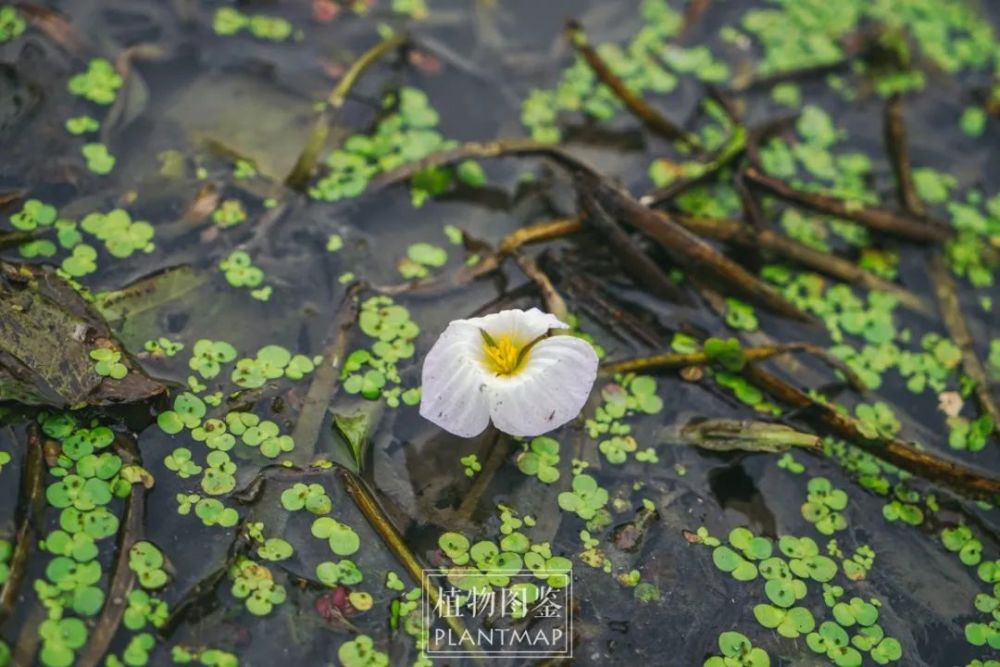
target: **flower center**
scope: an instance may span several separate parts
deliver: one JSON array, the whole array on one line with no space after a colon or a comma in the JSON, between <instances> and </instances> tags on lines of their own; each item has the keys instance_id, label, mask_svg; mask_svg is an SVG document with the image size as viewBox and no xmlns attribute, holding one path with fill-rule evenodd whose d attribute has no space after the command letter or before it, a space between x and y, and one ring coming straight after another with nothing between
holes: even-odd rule
<instances>
[{"instance_id":1,"label":"flower center","mask_svg":"<svg viewBox=\"0 0 1000 667\"><path fill-rule=\"evenodd\" d=\"M483 330L483 358L482 363L487 370L497 375L510 376L515 375L523 369L527 361L529 345L522 345L515 341L510 335L506 334L493 338Z\"/></svg>"}]
</instances>

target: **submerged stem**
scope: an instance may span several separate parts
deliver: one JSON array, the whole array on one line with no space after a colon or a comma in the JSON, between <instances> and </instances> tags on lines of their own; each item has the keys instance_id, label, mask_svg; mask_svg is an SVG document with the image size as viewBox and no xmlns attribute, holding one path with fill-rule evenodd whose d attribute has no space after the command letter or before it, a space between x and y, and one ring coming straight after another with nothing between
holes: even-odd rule
<instances>
[{"instance_id":1,"label":"submerged stem","mask_svg":"<svg viewBox=\"0 0 1000 667\"><path fill-rule=\"evenodd\" d=\"M36 527L39 523L39 515L45 508L44 491L44 458L37 425L33 423L28 427L18 510L19 522L16 534L14 551L8 564L9 571L7 579L0 592L0 626L10 616L13 611L25 573L32 548L37 538Z\"/></svg>"}]
</instances>

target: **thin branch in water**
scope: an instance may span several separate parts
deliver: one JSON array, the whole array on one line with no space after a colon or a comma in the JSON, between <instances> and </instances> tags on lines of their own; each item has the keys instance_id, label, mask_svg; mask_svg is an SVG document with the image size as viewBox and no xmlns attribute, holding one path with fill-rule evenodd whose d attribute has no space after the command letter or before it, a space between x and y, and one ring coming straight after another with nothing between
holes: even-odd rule
<instances>
[{"instance_id":1,"label":"thin branch in water","mask_svg":"<svg viewBox=\"0 0 1000 667\"><path fill-rule=\"evenodd\" d=\"M704 162L686 163L678 166L678 170L692 172L685 178L681 178L661 188L654 190L640 199L641 203L648 206L658 206L675 198L684 192L711 179L719 172L742 156L746 148L748 132L744 125L734 125L731 137L710 159Z\"/></svg>"},{"instance_id":2,"label":"thin branch in water","mask_svg":"<svg viewBox=\"0 0 1000 667\"><path fill-rule=\"evenodd\" d=\"M700 147L697 138L685 132L676 124L654 108L639 95L633 91L617 76L588 42L586 35L579 23L570 20L565 30L570 42L601 82L608 87L630 112L640 120L651 130L671 141L677 141L691 148Z\"/></svg>"},{"instance_id":3,"label":"thin branch in water","mask_svg":"<svg viewBox=\"0 0 1000 667\"><path fill-rule=\"evenodd\" d=\"M533 258L517 251L513 256L519 267L537 286L541 294L546 310L562 321L567 321L568 309L565 301L555 288L548 276L539 267Z\"/></svg>"},{"instance_id":4,"label":"thin branch in water","mask_svg":"<svg viewBox=\"0 0 1000 667\"><path fill-rule=\"evenodd\" d=\"M962 312L957 287L949 272L941 252L934 251L929 263L930 273L943 323L950 336L961 351L961 360L963 371L975 383L973 393L981 412L990 416L994 425L993 438L1000 438L1000 434L997 430L1000 426L1000 409L993 394L990 381L986 371L975 351L974 340Z\"/></svg>"},{"instance_id":5,"label":"thin branch in water","mask_svg":"<svg viewBox=\"0 0 1000 667\"><path fill-rule=\"evenodd\" d=\"M354 283L347 291L335 315L330 333L330 338L323 353L323 359L314 374L313 380L303 402L292 436L293 440L296 444L296 458L300 461L309 462L314 456L317 442L330 402L337 387L340 367L345 355L349 335L357 317L359 285Z\"/></svg>"},{"instance_id":6,"label":"thin branch in water","mask_svg":"<svg viewBox=\"0 0 1000 667\"><path fill-rule=\"evenodd\" d=\"M864 391L864 385L853 370L820 346L803 342L793 342L760 347L749 347L742 350L745 363L752 363L766 360L781 355L797 352L802 352L813 356L835 370L842 372L852 386ZM605 364L601 368L601 373L607 375L622 373L680 369L695 366L704 366L713 362L708 354L703 351L692 353L667 353Z\"/></svg>"},{"instance_id":7,"label":"thin branch in water","mask_svg":"<svg viewBox=\"0 0 1000 667\"><path fill-rule=\"evenodd\" d=\"M735 220L729 220L697 217L675 214L672 219L699 236L736 244L746 248L759 248L784 257L809 268L838 279L870 289L891 293L907 308L928 315L933 312L929 304L919 296L892 282L885 280L849 261L831 253L823 252L769 229L756 230Z\"/></svg>"},{"instance_id":8,"label":"thin branch in water","mask_svg":"<svg viewBox=\"0 0 1000 667\"><path fill-rule=\"evenodd\" d=\"M903 209L919 216L926 215L926 210L916 190L912 174L912 167L907 142L907 135L901 97L898 92L890 97L885 107L884 122L884 133L886 145L896 180L898 197Z\"/></svg>"},{"instance_id":9,"label":"thin branch in water","mask_svg":"<svg viewBox=\"0 0 1000 667\"><path fill-rule=\"evenodd\" d=\"M440 590L424 573L426 569L406 544L403 538L363 479L341 466L335 466L334 469L343 482L346 491L368 522L407 572L413 581L418 582L425 592L431 605L437 605L440 595ZM446 620L451 628L461 637L465 634L465 627L460 617L449 616ZM468 650L478 653L478 649L463 639L463 644Z\"/></svg>"},{"instance_id":10,"label":"thin branch in water","mask_svg":"<svg viewBox=\"0 0 1000 667\"><path fill-rule=\"evenodd\" d=\"M827 195L799 190L779 179L765 175L752 166L744 172L752 185L774 196L808 210L853 221L870 229L905 240L922 243L941 243L949 239L953 233L950 227L941 222L904 211L876 206L871 206Z\"/></svg>"},{"instance_id":11,"label":"thin branch in water","mask_svg":"<svg viewBox=\"0 0 1000 667\"><path fill-rule=\"evenodd\" d=\"M117 632L127 606L127 599L135 580L135 574L129 566L129 551L135 543L143 539L146 488L141 480L132 484L120 528L117 556L110 581L105 605L86 645L75 664L79 667L97 667L106 654ZM124 463L132 465L141 465L139 451L131 436L120 436L118 444Z\"/></svg>"},{"instance_id":12,"label":"thin branch in water","mask_svg":"<svg viewBox=\"0 0 1000 667\"><path fill-rule=\"evenodd\" d=\"M995 426L993 433L995 438L1000 438L996 428L1000 426L1000 408L993 394L988 374L975 351L974 340L962 312L957 286L950 274L941 250L933 248L929 264L930 274L942 320L948 333L960 350L962 367L965 373L975 384L973 392L982 414L989 415ZM885 116L885 132L887 148L897 180L899 198L903 208L917 215L924 215L925 207L916 190L912 175L912 167L906 142L906 131L901 100L897 94L887 104Z\"/></svg>"},{"instance_id":13,"label":"thin branch in water","mask_svg":"<svg viewBox=\"0 0 1000 667\"><path fill-rule=\"evenodd\" d=\"M383 40L364 53L353 63L334 88L328 98L326 107L317 117L304 146L294 166L285 179L285 185L296 190L303 190L308 182L318 161L320 153L325 145L332 126L339 122L340 115L351 91L366 70L383 57L407 44L409 38L404 34L397 34Z\"/></svg>"},{"instance_id":14,"label":"thin branch in water","mask_svg":"<svg viewBox=\"0 0 1000 667\"><path fill-rule=\"evenodd\" d=\"M6 582L0 590L0 626L8 619L13 611L25 573L32 548L38 536L36 526L39 522L38 518L45 508L44 485L44 458L37 425L33 423L28 427L18 506L19 521L15 539L14 551L8 564L8 574Z\"/></svg>"},{"instance_id":15,"label":"thin branch in water","mask_svg":"<svg viewBox=\"0 0 1000 667\"><path fill-rule=\"evenodd\" d=\"M585 214L585 221L602 236L617 256L623 269L631 278L657 296L674 302L691 303L689 298L652 259L632 239L619 225L617 221L609 214L585 184L577 182L577 191L581 209Z\"/></svg>"},{"instance_id":16,"label":"thin branch in water","mask_svg":"<svg viewBox=\"0 0 1000 667\"><path fill-rule=\"evenodd\" d=\"M802 411L802 418L812 421L821 429L837 437L847 440L876 457L880 458L914 475L949 487L961 493L978 498L993 499L1000 494L1000 479L985 472L970 468L951 460L943 458L894 438L867 434L858 421L849 415L838 411L831 406L815 401L806 393L757 366L748 366L743 369L743 375L753 384L782 402Z\"/></svg>"},{"instance_id":17,"label":"thin branch in water","mask_svg":"<svg viewBox=\"0 0 1000 667\"><path fill-rule=\"evenodd\" d=\"M564 237L581 231L585 228L579 216L561 218L519 228L505 236L498 246L498 253L503 254L510 254L517 250L524 245L537 243Z\"/></svg>"},{"instance_id":18,"label":"thin branch in water","mask_svg":"<svg viewBox=\"0 0 1000 667\"><path fill-rule=\"evenodd\" d=\"M471 158L485 159L507 157L544 157L552 160L572 173L589 173L597 177L597 171L559 146L520 138L503 138L486 142L468 142L451 149L442 151L383 173L371 180L364 194L371 194L396 184L410 180L415 174L430 168L447 167Z\"/></svg>"},{"instance_id":19,"label":"thin branch in water","mask_svg":"<svg viewBox=\"0 0 1000 667\"><path fill-rule=\"evenodd\" d=\"M635 228L657 241L674 262L694 276L716 281L752 302L782 315L802 321L813 322L813 318L785 299L781 294L707 243L678 224L666 214L642 205L628 194L602 180L578 181L578 186L595 193L598 200L610 215Z\"/></svg>"}]
</instances>

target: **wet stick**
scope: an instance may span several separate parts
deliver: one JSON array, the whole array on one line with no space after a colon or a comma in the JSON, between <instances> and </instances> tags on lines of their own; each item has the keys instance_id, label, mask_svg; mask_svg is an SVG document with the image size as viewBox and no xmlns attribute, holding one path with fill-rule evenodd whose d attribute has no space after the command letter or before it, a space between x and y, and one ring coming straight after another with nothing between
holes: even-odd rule
<instances>
[{"instance_id":1,"label":"wet stick","mask_svg":"<svg viewBox=\"0 0 1000 667\"><path fill-rule=\"evenodd\" d=\"M36 525L41 525L39 517L45 506L44 483L45 464L37 426L32 423L28 428L18 507L19 522L16 534L14 550L8 565L9 570L6 582L0 590L0 627L7 620L13 611L27 567L30 553L37 537Z\"/></svg>"},{"instance_id":2,"label":"wet stick","mask_svg":"<svg viewBox=\"0 0 1000 667\"><path fill-rule=\"evenodd\" d=\"M696 148L700 145L697 138L685 132L676 124L654 108L639 95L633 91L618 77L589 44L586 36L579 23L572 21L567 24L566 33L571 44L593 71L597 78L610 89L629 111L646 125L650 130L671 141L677 141L689 147Z\"/></svg>"},{"instance_id":3,"label":"wet stick","mask_svg":"<svg viewBox=\"0 0 1000 667\"><path fill-rule=\"evenodd\" d=\"M678 223L699 236L736 244L748 248L757 247L788 259L824 274L860 286L893 294L904 307L927 315L932 312L931 306L922 298L899 285L883 279L851 262L836 255L818 250L770 229L755 229L735 220L696 217L676 214L672 216Z\"/></svg>"},{"instance_id":4,"label":"wet stick","mask_svg":"<svg viewBox=\"0 0 1000 667\"><path fill-rule=\"evenodd\" d=\"M590 180L580 180L577 185L596 193L597 200L610 215L654 239L666 252L674 262L694 276L716 282L756 304L764 307L778 314L802 321L813 322L813 318L788 301L777 291L719 252L715 248L675 222L666 214L646 207L621 190L605 182Z\"/></svg>"},{"instance_id":5,"label":"wet stick","mask_svg":"<svg viewBox=\"0 0 1000 667\"><path fill-rule=\"evenodd\" d=\"M935 249L930 259L929 268L943 323L950 336L961 352L961 362L963 371L974 383L973 394L982 414L990 415L994 425L993 436L995 440L1000 438L997 428L1000 427L1000 409L993 394L989 377L975 351L974 340L961 310L957 286L950 274L941 252Z\"/></svg>"},{"instance_id":6,"label":"wet stick","mask_svg":"<svg viewBox=\"0 0 1000 667\"><path fill-rule=\"evenodd\" d=\"M898 197L900 203L903 209L921 217L926 214L926 210L916 190L912 174L912 166L909 155L901 97L898 93L891 96L886 105L884 117L884 134L886 145L896 180Z\"/></svg>"},{"instance_id":7,"label":"wet stick","mask_svg":"<svg viewBox=\"0 0 1000 667\"><path fill-rule=\"evenodd\" d=\"M315 373L302 405L292 436L296 446L295 452L297 460L308 463L314 456L317 442L330 402L338 385L340 368L346 352L348 338L357 318L359 285L355 284L348 289L336 313L330 333L330 338L323 353L323 358Z\"/></svg>"},{"instance_id":8,"label":"wet stick","mask_svg":"<svg viewBox=\"0 0 1000 667\"><path fill-rule=\"evenodd\" d=\"M106 654L120 626L127 604L127 599L135 581L135 574L129 566L129 551L135 543L143 539L146 489L141 479L132 483L121 524L117 555L110 581L105 605L85 647L80 654L76 663L77 667L97 667ZM137 446L130 436L119 436L118 449L125 465L142 465Z\"/></svg>"},{"instance_id":9,"label":"wet stick","mask_svg":"<svg viewBox=\"0 0 1000 667\"><path fill-rule=\"evenodd\" d=\"M634 372L645 373L661 370L671 370L712 364L714 360L710 355L703 351L692 353L666 353L605 364L601 366L600 372L605 375ZM780 355L801 352L814 356L830 367L843 373L855 387L861 384L855 373L841 361L832 356L820 346L802 342L792 342L756 347L750 347L741 349L743 361L750 363L766 360Z\"/></svg>"},{"instance_id":10,"label":"wet stick","mask_svg":"<svg viewBox=\"0 0 1000 667\"><path fill-rule=\"evenodd\" d=\"M514 258L521 270L535 283L538 288L547 311L563 321L567 321L568 309L565 301L555 288L552 282L532 257L521 253L515 253Z\"/></svg>"},{"instance_id":11,"label":"wet stick","mask_svg":"<svg viewBox=\"0 0 1000 667\"><path fill-rule=\"evenodd\" d=\"M942 320L949 335L961 351L962 371L975 382L973 392L981 413L991 416L994 426L993 435L995 440L1000 437L996 429L1000 426L1000 408L993 393L988 375L975 350L974 340L961 309L957 285L950 274L941 249L933 249L929 264L930 275ZM897 94L888 102L885 115L885 135L887 148L897 181L899 199L904 209L920 215L924 214L925 207L916 190L912 175L912 167L909 155L901 100Z\"/></svg>"},{"instance_id":12,"label":"wet stick","mask_svg":"<svg viewBox=\"0 0 1000 667\"><path fill-rule=\"evenodd\" d=\"M952 237L952 230L943 223L904 211L868 205L827 195L799 190L779 179L765 175L751 166L744 172L750 184L759 189L778 198L811 211L853 221L875 231L906 240L921 243L941 243Z\"/></svg>"},{"instance_id":13,"label":"wet stick","mask_svg":"<svg viewBox=\"0 0 1000 667\"><path fill-rule=\"evenodd\" d=\"M399 34L388 38L380 42L366 52L354 62L340 80L327 99L327 105L316 119L304 146L294 166L285 179L285 185L296 190L303 190L308 183L329 135L331 127L339 121L341 111L352 89L367 69L383 57L407 44L407 36Z\"/></svg>"},{"instance_id":14,"label":"wet stick","mask_svg":"<svg viewBox=\"0 0 1000 667\"><path fill-rule=\"evenodd\" d=\"M345 468L336 465L334 469L343 482L345 490L371 526L379 535L390 551L411 577L425 592L432 607L436 607L440 598L440 589L424 575L425 567L407 546L402 536L389 518L373 493L361 478ZM464 637L467 629L459 616L446 615L445 619L453 631L463 638L463 647L475 654L479 654L479 649Z\"/></svg>"},{"instance_id":15,"label":"wet stick","mask_svg":"<svg viewBox=\"0 0 1000 667\"><path fill-rule=\"evenodd\" d=\"M754 385L786 404L802 411L802 418L814 422L821 430L850 442L871 454L888 462L918 477L942 484L964 494L978 498L992 499L1000 493L1000 479L985 472L967 467L959 463L916 448L902 441L877 435L873 437L865 435L858 421L852 417L814 400L806 393L757 366L746 366L742 374Z\"/></svg>"},{"instance_id":16,"label":"wet stick","mask_svg":"<svg viewBox=\"0 0 1000 667\"><path fill-rule=\"evenodd\" d=\"M618 258L623 269L632 279L657 296L672 301L691 302L682 290L674 284L670 278L632 239L609 213L605 210L585 184L577 182L577 192L586 223L601 235Z\"/></svg>"}]
</instances>

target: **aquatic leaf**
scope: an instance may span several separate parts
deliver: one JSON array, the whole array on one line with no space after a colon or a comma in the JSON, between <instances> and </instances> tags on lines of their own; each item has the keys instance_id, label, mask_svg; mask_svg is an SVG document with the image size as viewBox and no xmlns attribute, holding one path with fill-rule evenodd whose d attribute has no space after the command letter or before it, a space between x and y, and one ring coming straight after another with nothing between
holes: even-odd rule
<instances>
[{"instance_id":1,"label":"aquatic leaf","mask_svg":"<svg viewBox=\"0 0 1000 667\"><path fill-rule=\"evenodd\" d=\"M719 451L782 452L794 447L818 448L822 439L815 435L801 432L784 425L757 421L722 419L706 419L692 422L682 428L680 434L682 439L701 448Z\"/></svg>"},{"instance_id":2,"label":"aquatic leaf","mask_svg":"<svg viewBox=\"0 0 1000 667\"><path fill-rule=\"evenodd\" d=\"M98 312L89 304L63 279L51 269L2 263L0 271L0 399L62 408L85 405L102 406L143 401L163 393L166 389L147 375L123 350ZM98 347L117 352L127 373L120 378L101 377L90 354Z\"/></svg>"}]
</instances>

